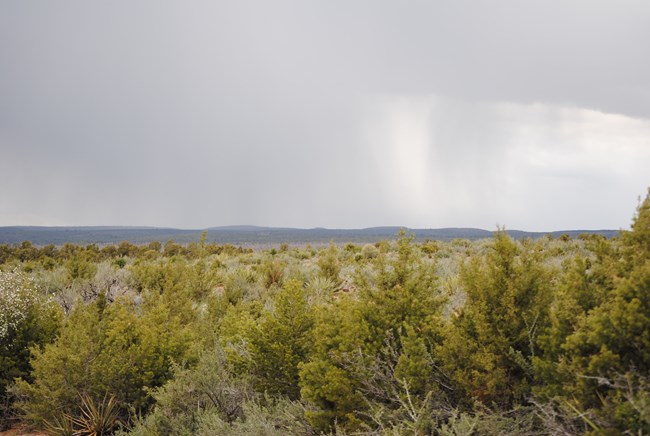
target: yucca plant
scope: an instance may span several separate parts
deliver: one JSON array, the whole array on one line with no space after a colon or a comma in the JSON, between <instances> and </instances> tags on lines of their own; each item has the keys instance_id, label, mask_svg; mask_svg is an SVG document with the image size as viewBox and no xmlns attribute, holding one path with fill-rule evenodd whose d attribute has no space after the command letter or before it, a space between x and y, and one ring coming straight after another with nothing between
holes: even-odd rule
<instances>
[{"instance_id":1,"label":"yucca plant","mask_svg":"<svg viewBox=\"0 0 650 436\"><path fill-rule=\"evenodd\" d=\"M47 434L51 435L62 436L75 436L75 431L74 426L72 418L67 414L61 414L54 417L52 421L45 421L45 426Z\"/></svg>"},{"instance_id":2,"label":"yucca plant","mask_svg":"<svg viewBox=\"0 0 650 436\"><path fill-rule=\"evenodd\" d=\"M333 293L337 287L337 283L330 278L321 276L315 276L307 285L307 290L311 300L315 300L319 302L327 300Z\"/></svg>"},{"instance_id":3,"label":"yucca plant","mask_svg":"<svg viewBox=\"0 0 650 436\"><path fill-rule=\"evenodd\" d=\"M112 434L122 423L119 417L120 412L118 403L113 395L106 393L103 399L98 405L91 397L86 394L80 395L81 403L81 414L70 418L75 429L74 435L85 436L95 436Z\"/></svg>"}]
</instances>

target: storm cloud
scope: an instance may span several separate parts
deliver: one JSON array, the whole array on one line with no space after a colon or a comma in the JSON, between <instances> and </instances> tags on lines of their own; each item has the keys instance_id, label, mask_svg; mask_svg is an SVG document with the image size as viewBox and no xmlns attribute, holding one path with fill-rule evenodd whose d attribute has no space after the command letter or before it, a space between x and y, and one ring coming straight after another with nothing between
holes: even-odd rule
<instances>
[{"instance_id":1,"label":"storm cloud","mask_svg":"<svg viewBox=\"0 0 650 436\"><path fill-rule=\"evenodd\" d=\"M484 2L280 1L234 2L186 1L41 2L22 0L2 3L0 17L0 225L148 225L193 228L233 224L310 227L365 227L388 224L415 227L471 226L492 229L498 224L529 230L627 228L636 202L650 184L650 57L646 55L650 34L650 3L638 1L498 1Z\"/></svg>"}]
</instances>

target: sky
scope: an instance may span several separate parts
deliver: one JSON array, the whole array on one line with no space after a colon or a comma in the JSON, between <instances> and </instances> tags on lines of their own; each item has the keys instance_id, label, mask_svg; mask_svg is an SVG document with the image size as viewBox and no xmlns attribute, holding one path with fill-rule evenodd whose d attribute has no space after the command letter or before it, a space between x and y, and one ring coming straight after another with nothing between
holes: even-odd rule
<instances>
[{"instance_id":1,"label":"sky","mask_svg":"<svg viewBox=\"0 0 650 436\"><path fill-rule=\"evenodd\" d=\"M0 225L139 225L187 228L250 224L266 226L352 228L392 225L416 228L463 227L520 229L534 231L629 228L639 197L645 197L650 181L650 2L621 0L405 1L356 0L338 1L215 1L117 0L112 2L7 0L0 5Z\"/></svg>"}]
</instances>

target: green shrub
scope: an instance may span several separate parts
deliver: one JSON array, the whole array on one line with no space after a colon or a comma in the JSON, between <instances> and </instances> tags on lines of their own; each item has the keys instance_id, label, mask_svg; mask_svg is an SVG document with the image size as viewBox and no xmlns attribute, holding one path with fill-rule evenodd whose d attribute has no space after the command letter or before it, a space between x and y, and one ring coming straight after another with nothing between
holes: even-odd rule
<instances>
[{"instance_id":1,"label":"green shrub","mask_svg":"<svg viewBox=\"0 0 650 436\"><path fill-rule=\"evenodd\" d=\"M453 380L458 401L480 402L486 405L495 404L507 409L529 397L534 376L533 359L540 351L537 339L538 333L546 327L551 296L548 275L541 261L540 254L532 243L522 245L514 241L504 232L498 232L487 255L474 257L462 268L461 279L466 295L466 301L449 327L446 340L438 351L443 360L445 370Z\"/></svg>"},{"instance_id":2,"label":"green shrub","mask_svg":"<svg viewBox=\"0 0 650 436\"><path fill-rule=\"evenodd\" d=\"M318 261L318 265L320 270L320 274L324 277L334 281L338 283L340 280L340 273L341 269L338 257L338 251L335 245L330 244L329 248L325 250L320 253Z\"/></svg>"},{"instance_id":3,"label":"green shrub","mask_svg":"<svg viewBox=\"0 0 650 436\"><path fill-rule=\"evenodd\" d=\"M143 312L136 309L131 301L123 299L107 306L104 299L98 299L95 303L77 306L65 321L58 339L41 350L34 350L32 379L18 380L14 390L20 400L19 406L26 420L40 426L63 415L78 416L82 404L80 400L82 395L86 395L95 403L100 403L106 394L115 396L119 404L122 417L126 416L130 408L141 412L147 409L152 402L146 389L162 385L171 375L170 363L172 359L180 361L188 358L192 336L170 312L169 308L154 299Z\"/></svg>"},{"instance_id":4,"label":"green shrub","mask_svg":"<svg viewBox=\"0 0 650 436\"><path fill-rule=\"evenodd\" d=\"M372 408L379 408L386 419L385 426L408 417L402 401L408 390L412 388L415 402L423 403L441 391L435 379L439 376L433 368L431 353L442 337L441 332L442 323L441 310L444 301L438 293L434 268L417 257L411 239L402 234L397 243L397 259L387 261L383 255L377 258L374 275L359 274L357 278L358 294L340 298L331 305L321 308L317 314L311 360L300 366L301 390L302 396L311 406L306 417L314 427L322 431L332 431L337 424L342 431L360 431L373 423Z\"/></svg>"}]
</instances>

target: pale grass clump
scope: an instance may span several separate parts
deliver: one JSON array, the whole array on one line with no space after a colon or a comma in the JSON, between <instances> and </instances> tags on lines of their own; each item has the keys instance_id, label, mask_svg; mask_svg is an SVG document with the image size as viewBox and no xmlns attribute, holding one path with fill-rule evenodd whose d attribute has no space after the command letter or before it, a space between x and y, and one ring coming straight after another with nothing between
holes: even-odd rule
<instances>
[{"instance_id":1,"label":"pale grass clump","mask_svg":"<svg viewBox=\"0 0 650 436\"><path fill-rule=\"evenodd\" d=\"M372 259L376 258L379 254L379 249L373 245L371 244L366 244L362 247L361 252L363 258L368 259Z\"/></svg>"},{"instance_id":2,"label":"pale grass clump","mask_svg":"<svg viewBox=\"0 0 650 436\"><path fill-rule=\"evenodd\" d=\"M320 276L316 276L310 281L306 285L307 290L309 297L310 303L327 301L330 299L337 288L337 283L333 280L329 278Z\"/></svg>"}]
</instances>

